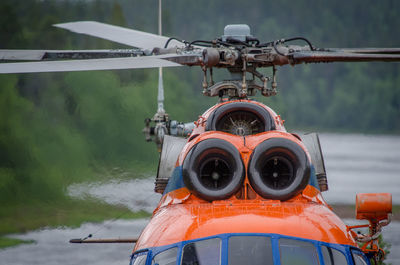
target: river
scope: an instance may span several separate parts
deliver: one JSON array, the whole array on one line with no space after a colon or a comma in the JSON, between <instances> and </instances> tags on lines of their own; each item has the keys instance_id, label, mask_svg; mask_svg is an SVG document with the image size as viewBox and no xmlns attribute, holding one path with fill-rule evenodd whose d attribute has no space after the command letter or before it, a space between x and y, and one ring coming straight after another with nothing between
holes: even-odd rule
<instances>
[{"instance_id":1,"label":"river","mask_svg":"<svg viewBox=\"0 0 400 265\"><path fill-rule=\"evenodd\" d=\"M400 136L345 134L320 134L320 138L325 160L329 184L329 191L323 193L328 203L355 204L355 193L370 192L389 192L393 194L393 204L400 204ZM129 256L133 246L129 244L110 244L104 245L86 244L68 244L69 239L83 237L89 234L94 234L96 238L119 237L124 238L137 236L149 220L142 219L140 220L127 220L107 221L101 224L84 224L80 227L73 229L69 228L43 229L13 236L22 239L33 239L35 243L0 250L0 265L16 265L37 264L44 265L63 264L67 265L92 264L101 265L111 264L116 265L129 263ZM123 204L135 211L142 209L151 212L161 196L153 192L153 176L152 178L120 182L116 180L106 183L94 183L74 185L68 189L71 196L83 198L89 196L100 199L112 204ZM392 222L383 232L384 239L392 244L391 253L388 257L388 264L400 264L400 222ZM351 219L344 222L351 224L360 222Z\"/></svg>"},{"instance_id":2,"label":"river","mask_svg":"<svg viewBox=\"0 0 400 265\"><path fill-rule=\"evenodd\" d=\"M393 204L400 204L400 136L367 135L353 134L320 134L320 139L325 161L329 187L328 191L323 194L328 203L345 203L343 204L355 203L355 193L362 193L387 192L392 193Z\"/></svg>"}]
</instances>

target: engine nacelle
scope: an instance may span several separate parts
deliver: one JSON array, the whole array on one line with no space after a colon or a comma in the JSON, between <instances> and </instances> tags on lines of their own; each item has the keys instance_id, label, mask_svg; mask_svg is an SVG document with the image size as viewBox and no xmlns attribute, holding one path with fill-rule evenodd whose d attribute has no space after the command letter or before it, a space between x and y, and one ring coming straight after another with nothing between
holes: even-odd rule
<instances>
[{"instance_id":1,"label":"engine nacelle","mask_svg":"<svg viewBox=\"0 0 400 265\"><path fill-rule=\"evenodd\" d=\"M300 141L289 133L267 132L252 136L244 137L218 132L210 132L201 136L185 150L186 154L181 159L183 182L188 189L199 198L209 201L230 199L234 194L237 199L252 199L247 196L243 197L243 190L250 188L254 194L258 194L259 198L285 201L295 196L305 189L310 180L311 164L310 159Z\"/></svg>"},{"instance_id":2,"label":"engine nacelle","mask_svg":"<svg viewBox=\"0 0 400 265\"><path fill-rule=\"evenodd\" d=\"M190 150L185 159L183 165L183 179L186 186L195 194L199 197L208 201L228 199L239 190L243 182L245 174L244 165L238 150L230 143L224 140L223 139L207 139L202 141L197 144Z\"/></svg>"},{"instance_id":3,"label":"engine nacelle","mask_svg":"<svg viewBox=\"0 0 400 265\"><path fill-rule=\"evenodd\" d=\"M271 138L264 141L257 146L253 152L248 168L248 178L251 185L254 190L265 199L271 199L286 200L296 195L304 189L308 183L310 175L310 162L305 152L297 143L285 138Z\"/></svg>"},{"instance_id":4,"label":"engine nacelle","mask_svg":"<svg viewBox=\"0 0 400 265\"><path fill-rule=\"evenodd\" d=\"M207 201L224 200L234 197L239 200L258 199L268 199L285 201L297 195L305 189L310 180L312 156L308 153L305 143L298 136L286 132L281 119L275 112L263 104L249 100L222 102L207 111L195 122L196 126L186 145L177 149L176 144L172 144L171 148L163 147L160 165L171 170L160 170L157 178L160 192L163 192L167 177L163 172L172 173L172 168L177 169L173 172L174 177L169 187L184 187L197 197ZM169 150L173 148L182 151L175 166L172 162L172 154ZM322 153L321 158L313 160L323 162ZM316 178L312 185L317 186Z\"/></svg>"}]
</instances>

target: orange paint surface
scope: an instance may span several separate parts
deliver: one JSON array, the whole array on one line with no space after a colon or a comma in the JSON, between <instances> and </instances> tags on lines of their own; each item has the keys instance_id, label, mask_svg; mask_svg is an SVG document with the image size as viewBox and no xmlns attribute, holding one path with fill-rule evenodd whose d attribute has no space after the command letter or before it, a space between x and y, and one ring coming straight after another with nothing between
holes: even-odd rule
<instances>
[{"instance_id":1,"label":"orange paint surface","mask_svg":"<svg viewBox=\"0 0 400 265\"><path fill-rule=\"evenodd\" d=\"M218 234L231 233L268 233L279 234L339 244L355 245L354 241L343 222L324 204L311 201L301 196L293 200L285 202L266 200L241 200L231 199L222 201L206 202L198 199L192 195L189 198L177 204L171 204L158 208L150 222L141 235L134 249L166 245L182 241L206 237Z\"/></svg>"},{"instance_id":2,"label":"orange paint surface","mask_svg":"<svg viewBox=\"0 0 400 265\"><path fill-rule=\"evenodd\" d=\"M388 219L388 214L392 212L392 195L389 193L361 193L356 195L356 219L365 219L375 221L375 222L383 220Z\"/></svg>"}]
</instances>

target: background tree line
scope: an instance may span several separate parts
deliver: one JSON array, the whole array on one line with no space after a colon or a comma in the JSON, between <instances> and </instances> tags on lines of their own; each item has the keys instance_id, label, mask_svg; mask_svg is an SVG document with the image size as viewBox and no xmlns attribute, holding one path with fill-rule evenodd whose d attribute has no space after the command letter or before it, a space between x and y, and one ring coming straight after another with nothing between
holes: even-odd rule
<instances>
[{"instance_id":1,"label":"background tree line","mask_svg":"<svg viewBox=\"0 0 400 265\"><path fill-rule=\"evenodd\" d=\"M106 168L122 167L128 170L156 167L157 153L154 144L144 142L142 131L144 118L152 116L156 110L157 70L123 70L89 72L6 75L0 76L0 202L30 200L47 200L60 197L68 183L94 179ZM189 40L209 40L221 36L225 24L244 23L251 25L252 35L263 41L300 36L308 37L316 47L400 47L399 18L400 2L387 0L378 2L367 0L346 1L290 0L274 1L257 0L251 1L228 0L212 1L163 0L164 34ZM354 131L368 133L400 133L400 65L395 63L339 63L280 67L278 71L278 96L271 98L258 98L281 114L289 129L314 129L330 131ZM93 20L157 33L157 0L140 0L44 1L26 0L22 1L2 0L0 4L0 49L79 49L126 48L121 45L55 28L51 24L83 20ZM182 121L193 120L217 100L201 97L201 70L196 68L165 70L166 108L172 118ZM217 78L223 78L224 74L217 70Z\"/></svg>"}]
</instances>

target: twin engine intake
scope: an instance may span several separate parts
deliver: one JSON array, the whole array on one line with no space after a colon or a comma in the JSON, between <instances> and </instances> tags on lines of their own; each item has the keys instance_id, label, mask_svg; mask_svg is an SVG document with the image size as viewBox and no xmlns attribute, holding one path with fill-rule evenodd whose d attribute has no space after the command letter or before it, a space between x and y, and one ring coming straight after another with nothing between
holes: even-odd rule
<instances>
[{"instance_id":1,"label":"twin engine intake","mask_svg":"<svg viewBox=\"0 0 400 265\"><path fill-rule=\"evenodd\" d=\"M183 163L183 180L188 189L197 196L207 201L222 200L230 198L240 190L247 180L255 192L263 198L277 200L288 200L302 191L308 183L310 176L310 162L305 152L301 146L288 138L274 137L265 140L258 144L246 165L243 160L240 152L234 145L225 140L217 138L206 139L194 145L188 153Z\"/></svg>"},{"instance_id":2,"label":"twin engine intake","mask_svg":"<svg viewBox=\"0 0 400 265\"><path fill-rule=\"evenodd\" d=\"M197 122L196 127L189 138L185 139L166 135L164 138L159 167L155 184L155 192L164 193L185 186L198 197L208 201L225 200L234 196L238 199L252 199L259 198L285 201L299 194L307 185L311 177L311 185L318 186L320 191L326 191L328 188L325 168L319 139L317 134L307 134L300 137L291 133L287 133L283 125L283 120L275 112L264 105L250 100L238 100L220 103L205 112Z\"/></svg>"},{"instance_id":3,"label":"twin engine intake","mask_svg":"<svg viewBox=\"0 0 400 265\"><path fill-rule=\"evenodd\" d=\"M238 150L230 143L221 139L208 139L200 142L191 149L185 159L183 166L183 178L186 186L199 197L209 201L226 199L230 197L240 189L245 177L245 167Z\"/></svg>"}]
</instances>

